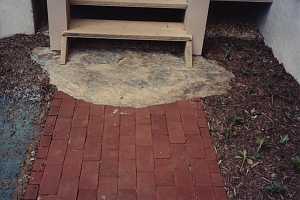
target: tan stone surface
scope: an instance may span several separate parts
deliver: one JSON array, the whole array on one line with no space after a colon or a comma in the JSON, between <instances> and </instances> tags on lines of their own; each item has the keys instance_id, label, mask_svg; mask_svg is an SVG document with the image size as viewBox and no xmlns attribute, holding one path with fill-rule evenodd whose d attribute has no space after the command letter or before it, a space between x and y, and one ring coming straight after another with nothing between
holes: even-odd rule
<instances>
[{"instance_id":1,"label":"tan stone surface","mask_svg":"<svg viewBox=\"0 0 300 200\"><path fill-rule=\"evenodd\" d=\"M233 75L215 62L207 60L201 57L194 57L194 68L186 68L182 57L163 52L157 53L146 51L129 50L115 51L103 49L74 49L70 54L68 63L64 65L59 64L60 55L56 52L50 51L50 48L41 47L33 50L32 54L32 58L44 68L49 73L51 83L57 86L58 89L74 97L98 104L139 107L173 102L179 100L205 96L223 94L230 88L229 83Z\"/></svg>"}]
</instances>

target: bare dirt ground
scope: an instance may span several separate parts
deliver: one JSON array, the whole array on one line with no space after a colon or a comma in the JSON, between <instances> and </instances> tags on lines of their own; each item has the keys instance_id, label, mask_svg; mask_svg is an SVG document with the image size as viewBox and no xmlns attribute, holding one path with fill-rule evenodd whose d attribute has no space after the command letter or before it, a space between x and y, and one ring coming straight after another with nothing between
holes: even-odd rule
<instances>
[{"instance_id":1,"label":"bare dirt ground","mask_svg":"<svg viewBox=\"0 0 300 200\"><path fill-rule=\"evenodd\" d=\"M300 86L293 77L286 72L282 64L277 61L272 52L264 43L261 36L255 31L255 26L236 24L237 25L211 26L210 33L206 39L204 57L223 63L224 67L236 76L231 83L232 88L227 95L205 97L206 109L209 115L210 128L215 140L217 150L220 157L222 172L226 180L226 185L230 199L246 200L285 199L300 200L300 172Z\"/></svg>"}]
</instances>

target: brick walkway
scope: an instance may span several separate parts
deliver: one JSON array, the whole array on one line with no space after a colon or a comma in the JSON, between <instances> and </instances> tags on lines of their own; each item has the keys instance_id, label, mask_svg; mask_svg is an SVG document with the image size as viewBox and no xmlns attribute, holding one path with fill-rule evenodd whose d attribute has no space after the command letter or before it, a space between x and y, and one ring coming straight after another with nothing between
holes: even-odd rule
<instances>
[{"instance_id":1,"label":"brick walkway","mask_svg":"<svg viewBox=\"0 0 300 200\"><path fill-rule=\"evenodd\" d=\"M216 160L216 156L208 130L205 113L203 112L201 100L195 101L183 101L175 103L139 109L95 105L78 100L57 91L53 101L44 126L30 180L24 199L55 200L127 200L131 199L148 200L194 200L220 200L227 199L222 178Z\"/></svg>"}]
</instances>

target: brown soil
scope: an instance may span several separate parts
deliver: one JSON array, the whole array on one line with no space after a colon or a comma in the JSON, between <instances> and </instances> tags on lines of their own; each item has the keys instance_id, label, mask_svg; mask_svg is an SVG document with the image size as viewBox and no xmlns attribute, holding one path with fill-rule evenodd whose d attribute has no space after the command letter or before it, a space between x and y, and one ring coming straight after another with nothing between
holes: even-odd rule
<instances>
[{"instance_id":1,"label":"brown soil","mask_svg":"<svg viewBox=\"0 0 300 200\"><path fill-rule=\"evenodd\" d=\"M223 64L225 68L233 73L236 78L231 82L232 88L227 95L209 97L205 98L206 109L209 115L210 128L215 140L216 148L220 157L222 172L226 180L226 185L230 199L251 199L255 200L266 199L300 199L300 175L295 168L295 163L291 160L300 154L300 86L292 76L286 72L282 64L277 61L272 52L258 36L253 39L240 39L228 36L207 38L205 45L205 51L204 56L210 59L216 60ZM243 164L243 157L246 162Z\"/></svg>"},{"instance_id":2,"label":"brown soil","mask_svg":"<svg viewBox=\"0 0 300 200\"><path fill-rule=\"evenodd\" d=\"M5 38L0 40L0 96L8 96L14 99L32 100L29 97L43 101L49 100L49 91L53 90L49 83L49 78L46 72L42 70L42 68L32 60L30 55L33 48L40 46L49 46L49 38L42 34L38 34L34 35L16 35L11 37Z\"/></svg>"}]
</instances>

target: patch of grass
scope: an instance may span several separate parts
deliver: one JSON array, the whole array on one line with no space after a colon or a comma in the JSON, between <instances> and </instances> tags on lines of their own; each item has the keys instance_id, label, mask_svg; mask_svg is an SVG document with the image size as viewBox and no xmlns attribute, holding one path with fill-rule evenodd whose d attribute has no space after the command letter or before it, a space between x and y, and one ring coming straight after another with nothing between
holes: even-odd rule
<instances>
[{"instance_id":1,"label":"patch of grass","mask_svg":"<svg viewBox=\"0 0 300 200\"><path fill-rule=\"evenodd\" d=\"M265 145L266 143L266 139L261 137L259 137L256 139L256 143L258 146L256 150L257 155Z\"/></svg>"},{"instance_id":2,"label":"patch of grass","mask_svg":"<svg viewBox=\"0 0 300 200\"><path fill-rule=\"evenodd\" d=\"M287 190L285 186L282 184L278 182L274 181L273 181L264 188L266 192L273 194L285 194Z\"/></svg>"},{"instance_id":3,"label":"patch of grass","mask_svg":"<svg viewBox=\"0 0 300 200\"><path fill-rule=\"evenodd\" d=\"M240 126L244 124L244 121L242 117L237 116L233 116L228 119L229 123L233 125L234 126Z\"/></svg>"},{"instance_id":4,"label":"patch of grass","mask_svg":"<svg viewBox=\"0 0 300 200\"><path fill-rule=\"evenodd\" d=\"M295 169L299 174L300 172L300 156L294 156L296 157L292 157L291 160L292 163Z\"/></svg>"},{"instance_id":5,"label":"patch of grass","mask_svg":"<svg viewBox=\"0 0 300 200\"><path fill-rule=\"evenodd\" d=\"M254 161L253 163L253 160L249 155L246 149L243 150L238 153L240 154L235 157L236 158L242 160L242 162L240 168L241 169L243 169L246 162L250 165L253 165Z\"/></svg>"},{"instance_id":6,"label":"patch of grass","mask_svg":"<svg viewBox=\"0 0 300 200\"><path fill-rule=\"evenodd\" d=\"M288 144L289 140L290 140L288 135L287 134L283 136L280 136L280 140L279 143L284 145Z\"/></svg>"}]
</instances>

